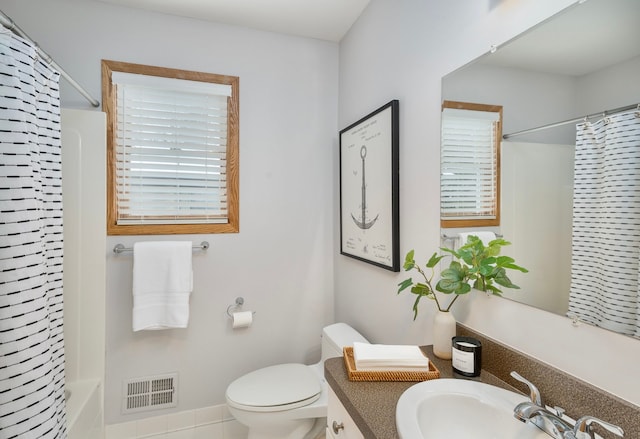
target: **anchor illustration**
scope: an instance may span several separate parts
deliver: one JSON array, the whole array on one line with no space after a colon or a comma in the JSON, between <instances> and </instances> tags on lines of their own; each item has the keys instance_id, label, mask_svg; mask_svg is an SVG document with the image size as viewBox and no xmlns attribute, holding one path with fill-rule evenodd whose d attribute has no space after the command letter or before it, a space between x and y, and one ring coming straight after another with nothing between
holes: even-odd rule
<instances>
[{"instance_id":1,"label":"anchor illustration","mask_svg":"<svg viewBox=\"0 0 640 439\"><path fill-rule=\"evenodd\" d=\"M351 216L356 225L361 229L365 230L371 228L377 220L379 216L379 213L372 221L367 222L366 217L366 190L365 167L365 159L367 152L366 146L363 145L360 150L360 154L362 162L362 182L361 191L362 195L361 212L361 222L352 213Z\"/></svg>"}]
</instances>

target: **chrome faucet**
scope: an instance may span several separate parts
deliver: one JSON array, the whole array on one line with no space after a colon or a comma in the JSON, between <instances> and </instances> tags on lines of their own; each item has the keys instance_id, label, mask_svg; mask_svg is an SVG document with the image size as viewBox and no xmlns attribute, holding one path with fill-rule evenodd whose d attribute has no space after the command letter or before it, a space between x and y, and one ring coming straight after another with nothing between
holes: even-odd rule
<instances>
[{"instance_id":1,"label":"chrome faucet","mask_svg":"<svg viewBox=\"0 0 640 439\"><path fill-rule=\"evenodd\" d=\"M510 375L517 380L527 385L530 392L530 401L526 401L519 404L514 408L514 417L523 422L527 422L531 423L555 439L595 439L595 435L591 427L592 423L598 424L609 431L623 438L624 433L623 429L617 426L591 416L584 416L578 419L573 427L569 423L563 419L564 410L558 406L548 410L544 404L540 393L536 386L514 371Z\"/></svg>"},{"instance_id":2,"label":"chrome faucet","mask_svg":"<svg viewBox=\"0 0 640 439\"><path fill-rule=\"evenodd\" d=\"M536 386L513 370L510 374L513 378L527 385L529 389L531 402L541 407L545 406L542 400L542 397L540 392Z\"/></svg>"},{"instance_id":3,"label":"chrome faucet","mask_svg":"<svg viewBox=\"0 0 640 439\"><path fill-rule=\"evenodd\" d=\"M562 411L555 413L548 409L537 405L532 402L529 401L518 404L514 410L514 417L523 422L528 422L534 425L555 439L571 439L565 435L573 431L571 426L561 418ZM582 439L580 438L570 438L573 439Z\"/></svg>"},{"instance_id":4,"label":"chrome faucet","mask_svg":"<svg viewBox=\"0 0 640 439\"><path fill-rule=\"evenodd\" d=\"M592 423L598 424L610 432L615 434L620 437L624 437L624 432L622 428L591 416L584 416L576 421L574 428L571 432L566 433L564 439L595 439L595 435L591 427Z\"/></svg>"},{"instance_id":5,"label":"chrome faucet","mask_svg":"<svg viewBox=\"0 0 640 439\"><path fill-rule=\"evenodd\" d=\"M514 410L514 417L523 422L528 422L534 425L555 439L580 439L578 438L569 438L565 436L568 433L572 433L573 429L571 425L562 419L564 411L562 408L556 407L552 411L544 405L541 394L535 385L527 380L514 371L510 373L512 377L528 386L530 393L530 401L523 402L517 405Z\"/></svg>"}]
</instances>

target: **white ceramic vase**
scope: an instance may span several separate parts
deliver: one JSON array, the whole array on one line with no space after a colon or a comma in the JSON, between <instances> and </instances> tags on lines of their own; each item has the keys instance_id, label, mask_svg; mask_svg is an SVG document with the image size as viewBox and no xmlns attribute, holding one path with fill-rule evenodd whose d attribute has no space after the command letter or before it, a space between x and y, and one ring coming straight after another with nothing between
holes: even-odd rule
<instances>
[{"instance_id":1,"label":"white ceramic vase","mask_svg":"<svg viewBox=\"0 0 640 439\"><path fill-rule=\"evenodd\" d=\"M452 339L456 334L456 323L455 319L451 313L447 311L437 311L433 324L433 347L434 353L438 358L448 360L452 358Z\"/></svg>"}]
</instances>

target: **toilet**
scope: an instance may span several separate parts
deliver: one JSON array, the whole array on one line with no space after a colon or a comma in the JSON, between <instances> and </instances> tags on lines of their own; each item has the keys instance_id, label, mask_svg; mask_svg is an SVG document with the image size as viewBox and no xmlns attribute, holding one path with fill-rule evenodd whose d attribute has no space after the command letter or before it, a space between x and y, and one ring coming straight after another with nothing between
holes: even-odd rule
<instances>
[{"instance_id":1,"label":"toilet","mask_svg":"<svg viewBox=\"0 0 640 439\"><path fill-rule=\"evenodd\" d=\"M343 356L343 346L352 346L354 341L369 343L362 335L345 323L336 323L322 329L321 361L312 365L294 363L280 364L259 369L249 373L233 381L226 390L226 401L230 412L237 421L247 426L249 430L248 439L312 439L325 429L327 410L327 384L324 378L324 361L329 358Z\"/></svg>"}]
</instances>

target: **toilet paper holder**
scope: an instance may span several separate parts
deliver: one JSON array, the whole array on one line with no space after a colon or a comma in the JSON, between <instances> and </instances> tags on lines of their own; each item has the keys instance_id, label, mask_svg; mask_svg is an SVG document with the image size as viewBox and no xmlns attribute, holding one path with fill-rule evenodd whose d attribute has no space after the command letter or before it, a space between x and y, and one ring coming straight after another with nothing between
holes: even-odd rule
<instances>
[{"instance_id":1,"label":"toilet paper holder","mask_svg":"<svg viewBox=\"0 0 640 439\"><path fill-rule=\"evenodd\" d=\"M229 317L230 318L234 318L233 317L232 313L240 308L241 308L244 303L244 301L243 297L237 297L234 304L228 306L226 312ZM255 314L255 311L253 311L252 314Z\"/></svg>"}]
</instances>

